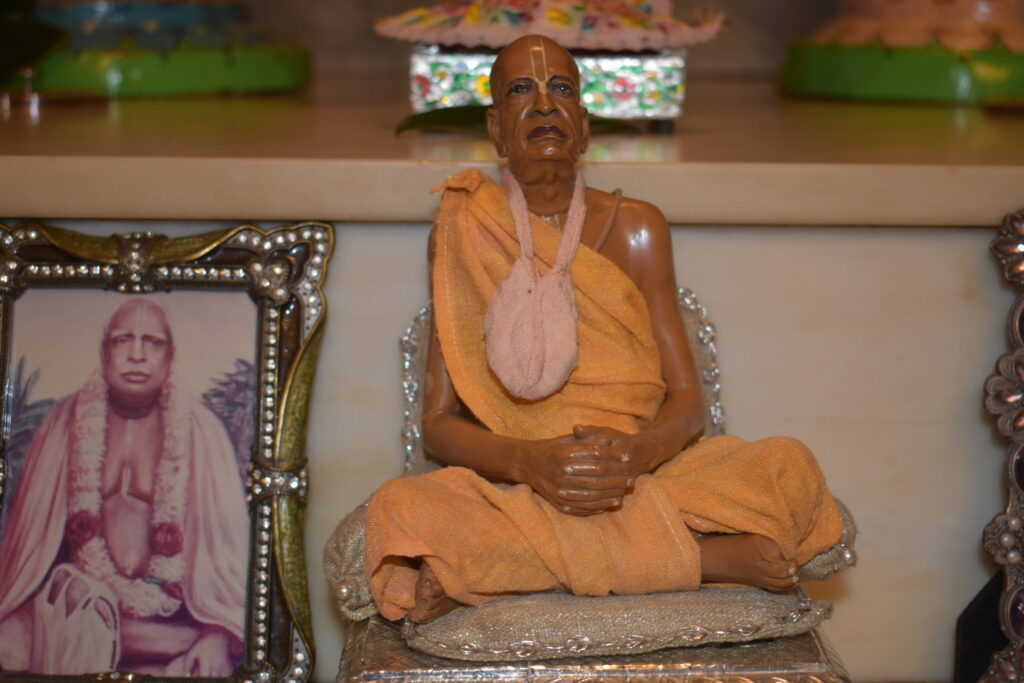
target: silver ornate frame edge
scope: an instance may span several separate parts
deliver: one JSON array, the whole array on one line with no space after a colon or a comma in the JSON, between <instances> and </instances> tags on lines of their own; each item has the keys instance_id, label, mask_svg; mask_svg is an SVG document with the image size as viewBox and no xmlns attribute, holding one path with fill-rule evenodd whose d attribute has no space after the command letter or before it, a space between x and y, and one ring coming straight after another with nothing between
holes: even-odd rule
<instances>
[{"instance_id":1,"label":"silver ornate frame edge","mask_svg":"<svg viewBox=\"0 0 1024 683\"><path fill-rule=\"evenodd\" d=\"M1010 441L1005 462L1007 481L1007 506L986 527L983 533L983 546L1004 569L1004 586L999 605L999 616L1001 627L1009 642L1007 647L993 655L988 668L980 680L986 683L1019 680L1024 669L1024 548L1024 210L1005 216L989 248L999 263L1004 277L1017 293L1007 319L1007 332L1012 351L1000 356L996 363L996 372L988 377L984 385L984 406L996 419L998 432Z\"/></svg>"}]
</instances>

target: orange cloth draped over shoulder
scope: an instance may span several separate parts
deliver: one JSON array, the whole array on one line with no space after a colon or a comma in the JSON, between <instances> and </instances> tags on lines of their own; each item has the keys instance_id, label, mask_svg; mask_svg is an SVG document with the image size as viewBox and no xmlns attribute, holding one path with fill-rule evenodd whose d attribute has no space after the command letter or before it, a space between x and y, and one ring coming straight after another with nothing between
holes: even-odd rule
<instances>
[{"instance_id":1,"label":"orange cloth draped over shoulder","mask_svg":"<svg viewBox=\"0 0 1024 683\"><path fill-rule=\"evenodd\" d=\"M777 438L751 442L726 435L699 441L650 475L640 476L619 510L582 518L560 512L525 485L494 485L467 468L455 467L387 482L369 500L366 539L366 568L375 602L384 618L399 619L413 606L420 562L428 563L450 598L472 606L513 594L558 590L583 595L632 594L694 589L700 586L700 552L692 532L759 533L776 540L785 555L802 563L838 542L842 523L814 456L795 439ZM539 439L568 434L576 424L600 425L635 434L655 417L665 394L659 354L642 294L620 268L582 244L572 267L579 318L579 363L564 387L548 398L529 403L507 393L487 366L483 332L487 305L518 254L514 225L504 190L479 171L469 170L448 179L436 228L432 279L435 322L449 375L461 400L486 427L499 434L524 439ZM542 275L554 262L561 235L555 227L533 216L536 262Z\"/></svg>"}]
</instances>

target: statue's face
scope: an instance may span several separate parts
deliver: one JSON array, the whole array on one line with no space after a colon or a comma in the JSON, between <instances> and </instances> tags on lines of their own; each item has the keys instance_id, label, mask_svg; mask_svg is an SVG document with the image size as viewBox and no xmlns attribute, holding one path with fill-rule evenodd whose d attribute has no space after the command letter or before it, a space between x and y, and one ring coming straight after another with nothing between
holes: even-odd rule
<instances>
[{"instance_id":1,"label":"statue's face","mask_svg":"<svg viewBox=\"0 0 1024 683\"><path fill-rule=\"evenodd\" d=\"M589 140L589 123L586 110L579 102L579 72L570 54L551 40L537 36L527 36L514 42L502 51L492 74L491 85L495 104L488 112L488 132L500 156L508 158L514 172L525 164L550 161L568 161L574 163L585 150Z\"/></svg>"},{"instance_id":2,"label":"statue's face","mask_svg":"<svg viewBox=\"0 0 1024 683\"><path fill-rule=\"evenodd\" d=\"M149 402L158 395L169 375L173 351L171 341L163 320L150 307L138 306L121 308L111 319L104 344L103 367L104 376L110 388L112 398L129 404Z\"/></svg>"}]
</instances>

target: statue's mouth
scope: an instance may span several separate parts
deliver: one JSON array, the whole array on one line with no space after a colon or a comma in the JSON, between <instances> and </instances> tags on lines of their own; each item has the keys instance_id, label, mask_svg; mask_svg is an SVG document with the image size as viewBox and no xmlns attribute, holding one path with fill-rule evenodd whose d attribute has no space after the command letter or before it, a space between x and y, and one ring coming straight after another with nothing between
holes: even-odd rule
<instances>
[{"instance_id":1,"label":"statue's mouth","mask_svg":"<svg viewBox=\"0 0 1024 683\"><path fill-rule=\"evenodd\" d=\"M144 372L133 371L131 372L123 373L122 377L126 382L133 383L145 383L149 379L150 375Z\"/></svg>"},{"instance_id":2,"label":"statue's mouth","mask_svg":"<svg viewBox=\"0 0 1024 683\"><path fill-rule=\"evenodd\" d=\"M535 139L553 137L553 138L564 139L567 137L560 127L553 125L535 127L528 135L528 139Z\"/></svg>"}]
</instances>

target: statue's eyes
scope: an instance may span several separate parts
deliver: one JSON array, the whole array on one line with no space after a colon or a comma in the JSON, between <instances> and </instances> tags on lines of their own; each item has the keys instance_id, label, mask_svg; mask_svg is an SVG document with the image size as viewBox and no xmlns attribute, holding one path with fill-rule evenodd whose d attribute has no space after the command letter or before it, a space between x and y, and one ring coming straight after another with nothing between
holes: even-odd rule
<instances>
[{"instance_id":1,"label":"statue's eyes","mask_svg":"<svg viewBox=\"0 0 1024 683\"><path fill-rule=\"evenodd\" d=\"M575 91L572 84L561 80L557 80L550 83L548 91L553 94L565 97L570 97L574 95ZM534 89L534 82L526 80L523 80L512 83L507 90L507 95L513 96L530 94Z\"/></svg>"},{"instance_id":2,"label":"statue's eyes","mask_svg":"<svg viewBox=\"0 0 1024 683\"><path fill-rule=\"evenodd\" d=\"M574 94L574 90L572 86L568 83L559 81L551 85L551 90L559 95L570 96Z\"/></svg>"}]
</instances>

